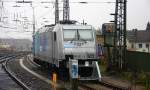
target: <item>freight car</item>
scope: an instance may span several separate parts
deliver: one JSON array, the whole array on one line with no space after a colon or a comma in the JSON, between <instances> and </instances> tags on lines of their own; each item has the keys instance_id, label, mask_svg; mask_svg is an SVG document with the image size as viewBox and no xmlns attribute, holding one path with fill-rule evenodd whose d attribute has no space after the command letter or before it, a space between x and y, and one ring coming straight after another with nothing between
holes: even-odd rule
<instances>
[{"instance_id":1,"label":"freight car","mask_svg":"<svg viewBox=\"0 0 150 90\"><path fill-rule=\"evenodd\" d=\"M34 61L35 61L41 64L42 62L43 64L43 65L48 67L53 68L62 75L63 72L64 74L69 71L70 61L73 60L77 60L78 62L78 76L80 80L101 80L101 76L100 71L98 64L98 62L96 57L96 53L95 34L95 29L90 25L86 25L68 24L59 24L55 25L47 25L41 28L35 33L34 38L34 46L33 44L34 52ZM70 76L70 73L68 73L69 75L67 76Z\"/></svg>"}]
</instances>

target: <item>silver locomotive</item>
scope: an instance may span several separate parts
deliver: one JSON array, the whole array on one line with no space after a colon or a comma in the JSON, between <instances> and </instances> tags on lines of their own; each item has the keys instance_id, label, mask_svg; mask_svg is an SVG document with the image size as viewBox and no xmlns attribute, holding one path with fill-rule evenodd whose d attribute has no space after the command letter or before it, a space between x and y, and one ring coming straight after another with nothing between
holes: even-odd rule
<instances>
[{"instance_id":1,"label":"silver locomotive","mask_svg":"<svg viewBox=\"0 0 150 90\"><path fill-rule=\"evenodd\" d=\"M68 71L69 73L69 61L72 60L77 60L78 62L78 76L80 80L101 80L101 76L100 71L98 64L98 62L96 57L96 53L95 34L95 30L92 26L88 25L84 25L68 24L59 24L55 25L47 25L41 28L35 33L34 38L34 47L33 47L35 50L34 56L34 60L39 62L41 63L43 62L45 66L53 66L53 68L61 73L62 68L65 68L67 73ZM63 70L62 72L65 73Z\"/></svg>"}]
</instances>

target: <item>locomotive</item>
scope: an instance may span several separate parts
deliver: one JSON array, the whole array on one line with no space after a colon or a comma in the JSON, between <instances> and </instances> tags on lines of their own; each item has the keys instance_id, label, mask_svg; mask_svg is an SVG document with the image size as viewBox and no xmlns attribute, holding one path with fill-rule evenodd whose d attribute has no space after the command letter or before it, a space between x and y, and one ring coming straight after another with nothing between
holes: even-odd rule
<instances>
[{"instance_id":1,"label":"locomotive","mask_svg":"<svg viewBox=\"0 0 150 90\"><path fill-rule=\"evenodd\" d=\"M34 50L34 61L40 64L43 64L43 66L52 68L58 72L61 72L65 74L69 74L68 76L70 76L69 70L70 69L69 64L70 64L69 61L72 60L77 60L78 62L78 74L79 80L101 80L101 76L99 67L98 62L98 60L96 56L96 47L95 34L95 30L91 25L75 24L59 24L61 23L54 25L46 25L39 29L34 35L34 42L33 46ZM63 71L61 70L65 70L65 72Z\"/></svg>"}]
</instances>

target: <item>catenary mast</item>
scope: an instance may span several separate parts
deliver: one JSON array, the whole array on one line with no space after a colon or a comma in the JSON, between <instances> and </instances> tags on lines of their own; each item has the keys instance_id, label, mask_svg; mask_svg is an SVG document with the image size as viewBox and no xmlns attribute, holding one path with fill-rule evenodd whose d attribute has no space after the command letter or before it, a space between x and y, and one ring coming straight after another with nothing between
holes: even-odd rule
<instances>
[{"instance_id":1,"label":"catenary mast","mask_svg":"<svg viewBox=\"0 0 150 90\"><path fill-rule=\"evenodd\" d=\"M70 19L70 13L69 0L63 0L63 21L69 21Z\"/></svg>"}]
</instances>

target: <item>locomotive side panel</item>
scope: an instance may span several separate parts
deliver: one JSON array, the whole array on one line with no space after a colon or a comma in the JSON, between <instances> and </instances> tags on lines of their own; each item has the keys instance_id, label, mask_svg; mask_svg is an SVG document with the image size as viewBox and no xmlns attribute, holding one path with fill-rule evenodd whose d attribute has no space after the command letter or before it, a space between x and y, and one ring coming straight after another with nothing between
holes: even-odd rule
<instances>
[{"instance_id":1,"label":"locomotive side panel","mask_svg":"<svg viewBox=\"0 0 150 90\"><path fill-rule=\"evenodd\" d=\"M53 62L52 57L53 57L52 54L53 54L52 51L53 53L52 48L53 44L52 46L53 38L52 31L46 31L44 32L40 32L35 35L35 46L34 44L35 52L35 58L46 62L52 63Z\"/></svg>"},{"instance_id":2,"label":"locomotive side panel","mask_svg":"<svg viewBox=\"0 0 150 90\"><path fill-rule=\"evenodd\" d=\"M47 42L48 40L47 45L47 50L45 55L47 56L47 62L52 63L54 61L52 60L53 54L52 50L53 44L52 46L53 42L52 44L53 40L53 37L52 32L46 32Z\"/></svg>"},{"instance_id":3,"label":"locomotive side panel","mask_svg":"<svg viewBox=\"0 0 150 90\"><path fill-rule=\"evenodd\" d=\"M46 58L45 53L46 50L45 49L44 43L45 45L45 39L44 35L45 37L44 33L40 33L39 36L40 41L39 46L40 51L39 49L38 59L39 57L41 61L42 60L45 60L45 56Z\"/></svg>"},{"instance_id":4,"label":"locomotive side panel","mask_svg":"<svg viewBox=\"0 0 150 90\"><path fill-rule=\"evenodd\" d=\"M42 60L46 61L47 62L52 63L53 59L52 61L52 45L53 47L52 42L53 42L52 39L53 39L52 36L52 32L48 31L49 32L44 32L42 38L43 36L43 42L42 47L43 45L43 51L41 52L41 56L40 57L44 58Z\"/></svg>"},{"instance_id":5,"label":"locomotive side panel","mask_svg":"<svg viewBox=\"0 0 150 90\"><path fill-rule=\"evenodd\" d=\"M63 57L63 37L62 37L62 33L64 33L62 32L62 27L60 25L56 25L56 27L54 28L54 32L53 33L56 33L54 34L54 38L56 38L54 39L54 43L53 43L54 45L53 45L53 48L54 48L53 53L54 53L54 64L57 66L59 65L59 61L64 60L65 58ZM55 39L57 39L55 40Z\"/></svg>"}]
</instances>

